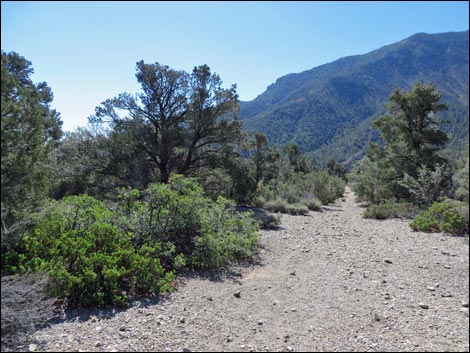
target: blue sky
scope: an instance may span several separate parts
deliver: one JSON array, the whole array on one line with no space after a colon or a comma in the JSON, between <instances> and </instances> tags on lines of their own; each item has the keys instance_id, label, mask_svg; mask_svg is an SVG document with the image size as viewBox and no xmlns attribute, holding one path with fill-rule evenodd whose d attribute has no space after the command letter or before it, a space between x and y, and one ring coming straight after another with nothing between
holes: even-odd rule
<instances>
[{"instance_id":1,"label":"blue sky","mask_svg":"<svg viewBox=\"0 0 470 353\"><path fill-rule=\"evenodd\" d=\"M226 87L236 82L241 100L252 100L278 78L289 73L300 72L345 56L365 53L403 39L418 32L435 33L467 30L469 26L469 5L468 1L380 2L196 2L120 2L40 2L1 1L1 49L7 52L15 51L31 62L34 69L33 82L46 81L54 93L52 107L60 111L64 124L63 129L68 131L87 124L87 118L101 102L122 92L136 93L139 89L135 76L135 63L142 59L148 63L158 62L180 70L191 71L194 66L206 63L222 78Z\"/></svg>"}]
</instances>

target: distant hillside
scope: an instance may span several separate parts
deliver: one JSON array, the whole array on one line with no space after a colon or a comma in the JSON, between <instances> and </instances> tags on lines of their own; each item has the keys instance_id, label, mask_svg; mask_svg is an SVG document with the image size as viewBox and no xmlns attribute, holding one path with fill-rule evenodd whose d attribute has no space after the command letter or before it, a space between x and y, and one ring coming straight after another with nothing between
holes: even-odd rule
<instances>
[{"instance_id":1,"label":"distant hillside","mask_svg":"<svg viewBox=\"0 0 470 353\"><path fill-rule=\"evenodd\" d=\"M246 130L264 132L273 144L297 143L302 151L310 154L317 164L321 165L331 158L349 165L362 156L369 140L376 138L378 132L370 130L371 122L383 113L383 106L394 87L407 90L414 86L416 82L433 83L442 93L443 101L448 102L451 108L445 117L452 122L445 129L453 135L453 140L450 146L453 150L463 148L468 137L469 127L468 120L469 110L469 31L455 32L436 34L419 33L399 42L381 48L366 54L346 57L301 73L289 74L278 79L266 91L250 102L241 102L240 118L243 122Z\"/></svg>"}]
</instances>

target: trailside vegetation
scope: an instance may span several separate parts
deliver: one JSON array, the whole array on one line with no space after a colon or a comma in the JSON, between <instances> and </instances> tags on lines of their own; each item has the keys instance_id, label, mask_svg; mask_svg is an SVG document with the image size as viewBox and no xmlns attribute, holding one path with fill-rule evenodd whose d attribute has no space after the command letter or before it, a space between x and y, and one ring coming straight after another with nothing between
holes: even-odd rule
<instances>
[{"instance_id":1,"label":"trailside vegetation","mask_svg":"<svg viewBox=\"0 0 470 353\"><path fill-rule=\"evenodd\" d=\"M468 153L457 163L453 163L442 152L450 138L440 129L444 122L439 119L439 112L449 109L447 104L440 102L441 94L432 84L426 85L419 82L408 93L397 89L393 91L385 108L388 113L375 121L373 126L380 131L383 144L370 144L365 157L357 163L348 177L359 199L373 203L363 216L381 219L391 217L404 217L411 218L423 209L411 225L412 229L427 231L442 231L454 234L468 234ZM463 201L457 204L451 198L457 198Z\"/></svg>"},{"instance_id":2,"label":"trailside vegetation","mask_svg":"<svg viewBox=\"0 0 470 353\"><path fill-rule=\"evenodd\" d=\"M205 65L197 66L190 74L158 63L149 64L139 60L136 66L136 76L142 91L134 95L125 92L100 104L89 118L90 126L62 134L59 114L49 108L53 95L46 83L34 84L29 77L32 72L31 64L16 53L2 54L2 275L41 271L47 273L51 281L51 292L73 306L108 305L126 306L135 295L155 295L173 290L175 277L183 270L214 270L238 262L253 261L258 253L260 227L271 228L279 226L280 216L270 214L258 207L280 212L271 205L279 200L286 203L286 213L305 214L342 195L345 183L343 169L333 161L327 170L315 171L310 160L293 143L280 148L272 146L263 134L242 133L237 116L239 103L235 84L227 89L222 87L222 80Z\"/></svg>"}]
</instances>

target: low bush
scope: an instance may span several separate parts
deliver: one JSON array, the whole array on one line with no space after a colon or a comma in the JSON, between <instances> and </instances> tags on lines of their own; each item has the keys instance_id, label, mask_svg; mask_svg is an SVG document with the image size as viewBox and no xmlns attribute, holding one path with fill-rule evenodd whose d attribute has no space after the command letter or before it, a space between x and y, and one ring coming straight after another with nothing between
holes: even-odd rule
<instances>
[{"instance_id":1,"label":"low bush","mask_svg":"<svg viewBox=\"0 0 470 353\"><path fill-rule=\"evenodd\" d=\"M264 208L272 212L279 213L288 213L287 209L288 203L284 200L280 198L277 198L276 200L270 201L264 203Z\"/></svg>"},{"instance_id":2,"label":"low bush","mask_svg":"<svg viewBox=\"0 0 470 353\"><path fill-rule=\"evenodd\" d=\"M196 268L217 268L228 263L236 259L241 260L248 260L254 257L257 252L258 246L258 235L259 223L248 213L240 213L232 211L233 203L226 199L219 197L213 207L202 218L202 224L201 235L195 238L195 247L193 252L189 258L189 263Z\"/></svg>"},{"instance_id":3,"label":"low bush","mask_svg":"<svg viewBox=\"0 0 470 353\"><path fill-rule=\"evenodd\" d=\"M139 243L161 243L163 248L167 255L162 258L162 263L165 268L170 269L181 267L181 263L196 268L212 268L224 265L237 258L247 259L253 257L257 250L259 224L251 214L240 214L233 211L233 202L219 196L215 202L205 195L201 186L193 179L176 175L170 179L170 184L153 184L141 195L133 195L137 191L124 192L122 196L123 201L120 210L126 226L134 235L134 240ZM176 258L180 264L175 263Z\"/></svg>"},{"instance_id":4,"label":"low bush","mask_svg":"<svg viewBox=\"0 0 470 353\"><path fill-rule=\"evenodd\" d=\"M261 228L266 229L273 229L278 228L281 221L280 219L280 215L275 215L267 213L266 211L260 208L254 207L238 206L233 209L237 212L251 212L253 217L257 220Z\"/></svg>"},{"instance_id":5,"label":"low bush","mask_svg":"<svg viewBox=\"0 0 470 353\"><path fill-rule=\"evenodd\" d=\"M322 210L322 205L321 201L314 197L310 199L302 199L300 203L306 205L309 210L313 211L317 211L321 212Z\"/></svg>"},{"instance_id":6,"label":"low bush","mask_svg":"<svg viewBox=\"0 0 470 353\"><path fill-rule=\"evenodd\" d=\"M91 305L104 305L109 304L126 306L129 296L137 294L159 293L171 290L175 271L185 266L196 268L217 268L237 259L246 260L253 258L257 252L259 224L250 212L242 214L233 211L233 203L220 196L215 202L205 196L200 185L193 180L175 176L168 185L155 183L142 193L136 190L122 191L118 203L109 208L103 203L87 195L65 197L62 201L49 201L41 212L34 216L31 228L25 233L16 249L6 254L2 262L10 273L24 273L29 269L33 271L44 270L51 276L53 294L60 297L67 297L70 304Z\"/></svg>"},{"instance_id":7,"label":"low bush","mask_svg":"<svg viewBox=\"0 0 470 353\"><path fill-rule=\"evenodd\" d=\"M49 201L42 212L33 217L33 226L22 238L15 253L17 262L15 267L11 268L12 272L24 273L28 268L34 271L45 270L51 278L52 295L68 298L70 304L91 305L113 304L124 307L127 303L129 295L151 292L157 294L163 291L170 291L174 273L164 270L160 263L161 246L157 243L139 247L132 243L130 235L112 224L112 214L104 204L90 196L83 195L66 197L62 202Z\"/></svg>"},{"instance_id":8,"label":"low bush","mask_svg":"<svg viewBox=\"0 0 470 353\"><path fill-rule=\"evenodd\" d=\"M373 204L369 206L363 214L363 218L367 218L380 219L399 218L412 219L416 214L419 210L419 208L409 203L401 202L400 203L394 202L383 202L379 204Z\"/></svg>"},{"instance_id":9,"label":"low bush","mask_svg":"<svg viewBox=\"0 0 470 353\"><path fill-rule=\"evenodd\" d=\"M271 180L269 184L259 183L257 190L257 197L255 201L256 205L274 212L297 214L307 214L308 210L317 211L322 211L322 204L327 204L335 200L343 195L345 186L344 180L338 177L330 175L325 171L320 172L312 172L304 174L295 174L291 175L288 181Z\"/></svg>"},{"instance_id":10,"label":"low bush","mask_svg":"<svg viewBox=\"0 0 470 353\"><path fill-rule=\"evenodd\" d=\"M468 205L467 203L448 199L441 202L436 202L430 207L419 214L416 217L410 224L411 228L416 231L433 232L443 232L458 235L463 235L468 234L469 228L469 216Z\"/></svg>"},{"instance_id":11,"label":"low bush","mask_svg":"<svg viewBox=\"0 0 470 353\"><path fill-rule=\"evenodd\" d=\"M288 204L287 207L287 213L294 215L307 215L309 211L308 207L302 204Z\"/></svg>"}]
</instances>

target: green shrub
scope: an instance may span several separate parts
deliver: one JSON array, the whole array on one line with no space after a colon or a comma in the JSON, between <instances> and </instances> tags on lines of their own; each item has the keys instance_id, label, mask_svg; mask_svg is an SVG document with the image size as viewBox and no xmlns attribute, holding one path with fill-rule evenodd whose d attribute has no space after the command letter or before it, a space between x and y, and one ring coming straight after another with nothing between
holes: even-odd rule
<instances>
[{"instance_id":1,"label":"green shrub","mask_svg":"<svg viewBox=\"0 0 470 353\"><path fill-rule=\"evenodd\" d=\"M344 180L338 177L329 175L325 170L321 172L313 172L305 174L292 174L289 179L285 181L273 180L269 184L259 183L257 190L257 197L255 203L258 206L269 210L275 212L295 214L307 214L309 210L320 211L322 204L326 204L332 202L343 195L345 184Z\"/></svg>"},{"instance_id":2,"label":"green shrub","mask_svg":"<svg viewBox=\"0 0 470 353\"><path fill-rule=\"evenodd\" d=\"M260 208L243 206L237 206L233 209L237 212L251 212L252 215L263 229L274 229L279 227L280 221L280 216L267 213L266 211Z\"/></svg>"},{"instance_id":3,"label":"green shrub","mask_svg":"<svg viewBox=\"0 0 470 353\"><path fill-rule=\"evenodd\" d=\"M159 243L138 247L132 243L131 236L113 224L113 215L103 203L87 195L66 197L62 202L52 201L47 204L42 212L34 217L34 226L22 237L17 250L19 264L17 268L18 272L23 272L29 268L34 271L43 270L47 271L52 281L52 295L67 297L71 304L90 305L99 305L112 304L123 306L127 304L129 295L152 292L156 294L170 290L174 273L165 271L159 261L161 247Z\"/></svg>"},{"instance_id":4,"label":"green shrub","mask_svg":"<svg viewBox=\"0 0 470 353\"><path fill-rule=\"evenodd\" d=\"M167 184L152 184L142 193L136 190L121 191L118 203L112 207L112 211L101 202L87 195L65 197L62 201L50 201L41 212L34 217L31 229L24 234L16 250L9 252L3 259L11 272L22 273L29 270L46 270L52 279L54 295L68 298L70 303L84 305L99 305L112 304L126 306L129 296L139 294L158 293L171 290L174 277L173 272L187 265L196 268L214 268L222 266L236 259L245 260L253 258L257 252L259 224L250 213L240 214L233 211L233 203L221 197L214 201L205 196L200 185L194 180L176 176Z\"/></svg>"},{"instance_id":5,"label":"green shrub","mask_svg":"<svg viewBox=\"0 0 470 353\"><path fill-rule=\"evenodd\" d=\"M220 196L215 202L205 196L202 187L193 179L175 175L170 180L170 184L151 184L141 197L132 199L129 207L127 202L123 203L125 207L120 209L124 221L134 236L134 241L138 243L161 243L165 254L161 258L163 266L168 269L174 269L179 267L175 262L176 256L187 265L197 268L213 268L222 266L235 259L253 257L257 250L259 224L251 214L240 215L232 211L233 203ZM129 199L128 195L124 192L123 199ZM131 209L130 217L126 216Z\"/></svg>"},{"instance_id":6,"label":"green shrub","mask_svg":"<svg viewBox=\"0 0 470 353\"><path fill-rule=\"evenodd\" d=\"M259 224L249 213L240 213L232 211L233 203L225 198L219 197L213 207L206 213L202 219L202 231L200 236L196 237L194 252L191 254L190 261L193 266L197 268L218 268L236 259L243 260L249 260L257 253L258 247L258 234Z\"/></svg>"},{"instance_id":7,"label":"green shrub","mask_svg":"<svg viewBox=\"0 0 470 353\"><path fill-rule=\"evenodd\" d=\"M315 172L307 174L304 179L301 183L301 190L307 190L309 194L316 198L320 200L322 204L326 204L330 203L339 198L343 195L345 186L345 181L340 178L335 176L329 175L327 171L323 171L321 172Z\"/></svg>"},{"instance_id":8,"label":"green shrub","mask_svg":"<svg viewBox=\"0 0 470 353\"><path fill-rule=\"evenodd\" d=\"M264 204L264 208L272 212L288 213L287 207L288 205L288 203L284 200L280 198L278 198L272 201L269 201Z\"/></svg>"},{"instance_id":9,"label":"green shrub","mask_svg":"<svg viewBox=\"0 0 470 353\"><path fill-rule=\"evenodd\" d=\"M301 202L302 204L306 205L309 210L314 211L322 211L322 205L321 201L314 197L315 198L307 199L302 199Z\"/></svg>"},{"instance_id":10,"label":"green shrub","mask_svg":"<svg viewBox=\"0 0 470 353\"><path fill-rule=\"evenodd\" d=\"M287 207L287 213L294 215L307 215L309 211L308 207L302 204L288 204Z\"/></svg>"},{"instance_id":11,"label":"green shrub","mask_svg":"<svg viewBox=\"0 0 470 353\"><path fill-rule=\"evenodd\" d=\"M399 203L393 202L383 202L379 204L373 204L369 206L363 214L364 218L384 219L395 218L401 218L412 219L414 215L418 212L418 208L411 204L403 202Z\"/></svg>"},{"instance_id":12,"label":"green shrub","mask_svg":"<svg viewBox=\"0 0 470 353\"><path fill-rule=\"evenodd\" d=\"M376 161L374 161L366 155L364 158L357 162L347 177L352 190L354 191L359 201L365 201L375 203L385 202L393 197L393 192L390 188L390 183L383 181L393 177L393 170L384 166Z\"/></svg>"},{"instance_id":13,"label":"green shrub","mask_svg":"<svg viewBox=\"0 0 470 353\"><path fill-rule=\"evenodd\" d=\"M426 210L417 215L415 219L410 223L410 227L415 231L434 232L444 232L452 234L461 235L468 234L469 225L468 210L468 204L466 203L448 199L442 202L435 203Z\"/></svg>"}]
</instances>

